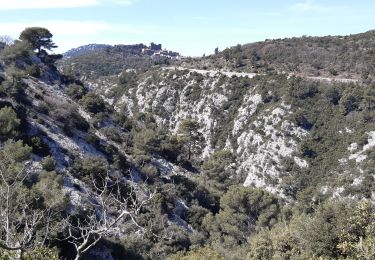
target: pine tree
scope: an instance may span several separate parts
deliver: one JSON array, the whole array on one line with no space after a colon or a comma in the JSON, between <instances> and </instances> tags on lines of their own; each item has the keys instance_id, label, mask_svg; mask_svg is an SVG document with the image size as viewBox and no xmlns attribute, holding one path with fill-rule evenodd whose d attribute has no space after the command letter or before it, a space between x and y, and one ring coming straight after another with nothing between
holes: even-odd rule
<instances>
[{"instance_id":1,"label":"pine tree","mask_svg":"<svg viewBox=\"0 0 375 260\"><path fill-rule=\"evenodd\" d=\"M37 50L38 57L43 49L48 50L52 50L52 49L57 47L53 42L51 38L53 37L52 33L50 33L48 29L40 27L29 27L22 31L20 35L20 40L29 42L32 46L34 50Z\"/></svg>"},{"instance_id":2,"label":"pine tree","mask_svg":"<svg viewBox=\"0 0 375 260\"><path fill-rule=\"evenodd\" d=\"M187 149L188 156L188 160L190 160L193 153L197 153L201 150L204 139L202 135L199 131L200 126L198 122L191 119L185 119L181 121L177 134L178 139Z\"/></svg>"}]
</instances>

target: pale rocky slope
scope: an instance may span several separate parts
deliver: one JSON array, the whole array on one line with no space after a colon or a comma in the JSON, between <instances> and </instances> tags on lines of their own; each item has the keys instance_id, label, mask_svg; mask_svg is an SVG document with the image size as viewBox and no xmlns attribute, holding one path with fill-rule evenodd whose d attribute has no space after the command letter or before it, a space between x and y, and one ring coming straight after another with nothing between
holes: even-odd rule
<instances>
[{"instance_id":1,"label":"pale rocky slope","mask_svg":"<svg viewBox=\"0 0 375 260\"><path fill-rule=\"evenodd\" d=\"M170 67L138 74L138 82L134 85L118 85L115 78L109 78L90 84L93 88L110 102L119 111L125 107L126 112L130 117L138 112L149 113L155 117L158 123L167 127L172 133L176 133L182 119L189 118L197 120L201 126L200 130L205 139L202 151L201 158L206 158L215 151L226 149L232 151L236 158L237 174L244 176L244 185L255 185L285 197L280 187L282 176L289 174L285 170L284 164L285 160L292 160L295 166L303 170L309 168L309 163L306 159L301 157L300 145L302 141L310 138L310 132L297 125L292 119L296 111L289 102L287 93L275 102L264 102L262 91L268 85L272 86L276 81L261 75L254 79L255 74L237 73L230 74L223 72L176 68ZM284 75L283 84L290 84L289 80ZM317 79L325 82L330 83L323 79Z\"/></svg>"}]
</instances>

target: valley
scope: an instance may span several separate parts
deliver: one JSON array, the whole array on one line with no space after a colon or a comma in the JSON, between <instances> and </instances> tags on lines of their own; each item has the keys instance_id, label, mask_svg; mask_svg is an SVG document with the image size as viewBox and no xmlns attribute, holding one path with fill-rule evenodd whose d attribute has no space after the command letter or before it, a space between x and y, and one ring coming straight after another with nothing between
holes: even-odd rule
<instances>
[{"instance_id":1,"label":"valley","mask_svg":"<svg viewBox=\"0 0 375 260\"><path fill-rule=\"evenodd\" d=\"M0 259L151 259L213 259L370 259L374 254L375 149L374 69L375 31L347 36L306 37L278 39L235 46L208 56L175 58L167 56L146 54L157 45L84 45L62 55L50 54L55 47L51 34L46 28L33 27L25 29L17 42L0 44ZM44 42L35 42L35 37L43 35Z\"/></svg>"}]
</instances>

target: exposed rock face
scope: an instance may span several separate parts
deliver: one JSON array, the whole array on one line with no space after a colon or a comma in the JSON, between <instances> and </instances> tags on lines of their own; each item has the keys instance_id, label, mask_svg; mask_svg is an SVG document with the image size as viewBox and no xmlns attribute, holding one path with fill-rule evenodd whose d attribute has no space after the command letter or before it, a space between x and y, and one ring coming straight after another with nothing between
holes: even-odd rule
<instances>
[{"instance_id":1,"label":"exposed rock face","mask_svg":"<svg viewBox=\"0 0 375 260\"><path fill-rule=\"evenodd\" d=\"M243 177L244 185L260 187L284 197L281 179L289 174L284 164L287 160L303 171L308 170L312 163L301 155L300 144L311 137L310 132L297 124L294 117L298 110L290 101L290 95L285 88L283 94L271 102L264 97L276 95L277 89L264 90L281 80L284 87L292 82L286 75L279 75L280 79L275 79L243 73L239 75L220 72L177 68L161 68L141 72L132 70L137 76L136 83L127 85L119 85L117 76L101 78L88 84L89 88L100 94L111 105L118 111L125 111L130 118L140 112L151 114L159 125L163 125L173 134L177 133L181 120L191 117L201 125L199 130L204 138L200 156L202 160L219 150L224 149L231 151L235 157L237 174ZM35 111L43 123L30 117L29 122L35 133L42 132L41 138L49 147L57 162L57 168L63 169L71 163L74 158L90 155L105 156L100 149L87 142L88 134L75 128L73 136L67 136L63 129L57 125L55 119ZM338 174L342 171L348 174L354 169L353 178L357 178L353 183L361 183L368 159L368 154L374 147L374 131L365 131L368 137L363 147L354 141L345 146L339 157L335 159L340 168L334 170ZM75 102L65 95L62 86L46 84L45 82L27 79L30 95L44 92L45 100L60 104L70 103L77 108L77 112L85 121L90 122L93 118ZM163 176L167 177L171 174L181 173L181 168L162 158L154 157L151 162ZM92 128L91 132L103 144L110 144L122 151L121 145L112 142L99 130ZM356 135L357 129L351 125L343 125L337 131L337 135L352 137ZM137 178L137 170L133 169L133 177L141 183L142 178ZM38 107L41 101L33 99L33 106ZM110 121L108 127L116 127ZM329 187L331 191L341 187ZM351 162L355 162L357 167L353 167Z\"/></svg>"},{"instance_id":2,"label":"exposed rock face","mask_svg":"<svg viewBox=\"0 0 375 260\"><path fill-rule=\"evenodd\" d=\"M181 120L189 117L195 119L201 126L200 130L205 140L201 156L205 158L215 151L222 149L230 150L235 154L237 161L237 173L247 176L244 185L252 185L265 188L270 191L279 193L278 185L280 173L284 170L281 163L284 158L290 157L301 167L308 167L308 163L304 160L293 155L300 139L309 134L305 130L295 125L288 119L292 112L289 105L282 100L271 105L264 104L260 91L262 86L252 85L249 75L231 75L231 77L219 72L211 73L195 70L165 69L142 74L136 86L126 89L121 96L110 99L118 110L125 105L130 116L137 112L150 113L155 117L158 123L166 126L172 133L176 133ZM112 84L95 84L95 89L105 97L110 98L108 94L112 88L119 87Z\"/></svg>"},{"instance_id":3,"label":"exposed rock face","mask_svg":"<svg viewBox=\"0 0 375 260\"><path fill-rule=\"evenodd\" d=\"M271 181L278 183L278 175L284 170L281 164L281 160L287 157L291 157L297 149L298 140L302 137L307 134L303 129L295 126L286 119L287 111L290 107L284 104L271 111L267 110L253 120L253 124L258 130L262 128L266 135L257 134L254 130L244 130L237 140L238 147L236 152L242 162L238 170L248 174L244 185L254 185L257 187L264 187L268 190L273 192L277 191L270 184ZM292 158L301 165L306 166L307 162L295 156Z\"/></svg>"}]
</instances>

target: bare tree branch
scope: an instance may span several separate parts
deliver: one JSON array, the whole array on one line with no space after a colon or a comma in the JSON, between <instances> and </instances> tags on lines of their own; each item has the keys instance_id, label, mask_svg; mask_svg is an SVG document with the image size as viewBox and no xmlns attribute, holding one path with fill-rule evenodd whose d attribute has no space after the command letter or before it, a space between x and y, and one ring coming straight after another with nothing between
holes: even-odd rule
<instances>
[{"instance_id":1,"label":"bare tree branch","mask_svg":"<svg viewBox=\"0 0 375 260\"><path fill-rule=\"evenodd\" d=\"M0 35L0 42L4 43L4 44L9 46L10 45L14 44L14 40L8 35Z\"/></svg>"},{"instance_id":2,"label":"bare tree branch","mask_svg":"<svg viewBox=\"0 0 375 260\"><path fill-rule=\"evenodd\" d=\"M80 259L84 253L85 253L100 241L103 237L110 237L116 234L121 222L126 220L130 224L145 234L145 228L138 224L136 218L142 208L147 203L153 198L154 193L147 192L145 198L139 199L137 192L141 193L140 187L136 187L133 181L130 181L130 191L125 194L123 193L127 183L119 180L111 180L108 173L102 180L92 180L93 188L92 200L89 203L90 208L84 212L84 218L79 218L71 217L65 220L65 224L68 234L66 238L69 243L73 244L76 250L76 259Z\"/></svg>"}]
</instances>

